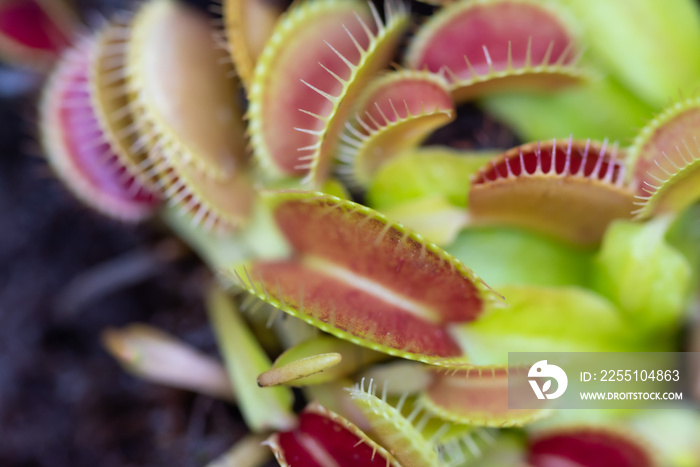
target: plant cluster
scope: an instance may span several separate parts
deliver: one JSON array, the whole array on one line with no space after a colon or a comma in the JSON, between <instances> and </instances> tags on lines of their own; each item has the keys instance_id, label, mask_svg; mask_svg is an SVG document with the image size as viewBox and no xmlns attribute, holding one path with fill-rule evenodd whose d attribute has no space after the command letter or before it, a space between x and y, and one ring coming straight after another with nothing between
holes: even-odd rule
<instances>
[{"instance_id":1,"label":"plant cluster","mask_svg":"<svg viewBox=\"0 0 700 467\"><path fill-rule=\"evenodd\" d=\"M40 130L47 160L65 186L92 209L129 223L159 218L196 251L217 276L205 296L223 363L152 327L141 324L105 332L106 347L130 372L152 381L198 391L237 404L252 434L213 465L257 465L272 453L282 466L366 466L698 466L700 418L695 410L647 412L508 410L508 351L609 352L694 350L687 338L700 263L695 203L699 197L700 99L691 96L666 105L679 92L692 92L700 77L700 10L692 0L462 0L418 7L420 15L400 1L307 0L282 8L264 0L224 0L214 8L220 23L176 0L146 0L131 14L112 17L97 30L77 37L70 11L54 0L0 1L0 48L11 61L52 69L42 93ZM477 103L486 112L509 124L527 144L480 151L421 144L438 129L452 124L465 103ZM292 409L296 395L310 404L298 414Z\"/></svg>"}]
</instances>

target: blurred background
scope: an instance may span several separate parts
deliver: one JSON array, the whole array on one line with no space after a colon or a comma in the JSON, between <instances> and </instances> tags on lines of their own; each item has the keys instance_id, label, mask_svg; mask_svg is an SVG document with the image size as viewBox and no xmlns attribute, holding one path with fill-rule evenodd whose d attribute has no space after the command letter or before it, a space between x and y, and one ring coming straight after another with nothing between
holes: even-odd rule
<instances>
[{"instance_id":1,"label":"blurred background","mask_svg":"<svg viewBox=\"0 0 700 467\"><path fill-rule=\"evenodd\" d=\"M227 449L246 431L235 408L209 398L145 383L125 373L102 348L100 332L111 326L118 327L133 322L150 322L205 350L215 354L215 344L207 324L198 287L201 266L193 258L181 258L181 250L151 226L130 227L99 216L81 205L54 179L41 157L35 129L40 76L0 65L0 466L192 466L203 465ZM95 24L115 10L129 7L134 2L123 0L80 0L75 2L86 24ZM192 2L205 9L209 1Z\"/></svg>"}]
</instances>

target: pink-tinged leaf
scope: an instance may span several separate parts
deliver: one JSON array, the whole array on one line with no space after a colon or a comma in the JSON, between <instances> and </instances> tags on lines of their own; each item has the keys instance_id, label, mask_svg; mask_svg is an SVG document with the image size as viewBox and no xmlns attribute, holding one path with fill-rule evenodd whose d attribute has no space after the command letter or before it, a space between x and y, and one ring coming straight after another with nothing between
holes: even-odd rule
<instances>
[{"instance_id":1,"label":"pink-tinged leaf","mask_svg":"<svg viewBox=\"0 0 700 467\"><path fill-rule=\"evenodd\" d=\"M236 398L225 369L221 362L207 355L185 342L158 329L145 324L132 324L124 328L118 329L109 328L102 333L102 341L107 351L128 371L138 377L154 383L193 391L234 402Z\"/></svg>"},{"instance_id":2,"label":"pink-tinged leaf","mask_svg":"<svg viewBox=\"0 0 700 467\"><path fill-rule=\"evenodd\" d=\"M535 1L494 0L483 2L460 2L442 10L425 24L413 42L407 60L411 68L439 72L446 67L461 79L514 67L518 68L540 64L565 63L572 59L574 39L567 26L558 14Z\"/></svg>"},{"instance_id":3,"label":"pink-tinged leaf","mask_svg":"<svg viewBox=\"0 0 700 467\"><path fill-rule=\"evenodd\" d=\"M71 45L73 35L77 26L77 20L74 14L63 0L2 0L0 4L0 55L13 62L38 66L42 68L48 66L59 57L63 51Z\"/></svg>"},{"instance_id":4,"label":"pink-tinged leaf","mask_svg":"<svg viewBox=\"0 0 700 467\"><path fill-rule=\"evenodd\" d=\"M317 404L311 404L300 414L298 427L291 431L274 434L267 442L282 467L326 467L330 466L345 467L354 467L399 466L398 462L382 447L378 445L349 421Z\"/></svg>"},{"instance_id":5,"label":"pink-tinged leaf","mask_svg":"<svg viewBox=\"0 0 700 467\"><path fill-rule=\"evenodd\" d=\"M361 48L367 47L369 39L354 15L359 15L363 23L369 23L371 19L369 12L361 3L352 1L335 2L329 1L307 2L291 10L278 24L264 51L256 68L250 95L250 129L255 155L268 171L278 176L301 176L309 170L298 168L299 148L313 145L316 141L315 135L298 131L293 128L304 128L314 131L324 131L325 121L300 111L302 109L320 116L328 115L334 103L304 83L309 83L330 96L338 96L344 85L322 67L324 66L344 79L349 79L350 71L341 58L333 52L333 48L354 64L359 60L360 53L341 26L346 25L350 34L358 40Z\"/></svg>"},{"instance_id":6,"label":"pink-tinged leaf","mask_svg":"<svg viewBox=\"0 0 700 467\"><path fill-rule=\"evenodd\" d=\"M625 181L625 166L617 149L608 150L607 143L583 142L570 140L565 142L532 143L511 149L487 164L473 179L469 197L469 213L474 224L495 224L512 225L533 230L581 245L591 245L600 241L607 227L614 219L631 219L634 199L634 192Z\"/></svg>"},{"instance_id":7,"label":"pink-tinged leaf","mask_svg":"<svg viewBox=\"0 0 700 467\"><path fill-rule=\"evenodd\" d=\"M371 130L367 130L364 126L359 130L367 134L372 130L377 130L388 123L436 109L449 113L454 112L454 106L447 89L447 82L439 75L434 73L406 70L387 73L374 81L360 97L356 108L359 115L366 118L365 122Z\"/></svg>"},{"instance_id":8,"label":"pink-tinged leaf","mask_svg":"<svg viewBox=\"0 0 700 467\"><path fill-rule=\"evenodd\" d=\"M374 81L360 97L356 110L354 125L349 123L340 138L342 142L339 147L339 159L348 164L349 181L362 185L369 184L375 172L387 161L408 149L415 147L434 130L454 119L455 110L447 82L439 75L427 72L406 71L391 72Z\"/></svg>"},{"instance_id":9,"label":"pink-tinged leaf","mask_svg":"<svg viewBox=\"0 0 700 467\"><path fill-rule=\"evenodd\" d=\"M638 204L640 208L636 212L640 218L647 218L655 214L678 213L700 197L700 176L698 160L700 156L700 99L694 98L670 107L649 123L638 135L633 146L630 150L630 165L634 164L633 173L637 187Z\"/></svg>"},{"instance_id":10,"label":"pink-tinged leaf","mask_svg":"<svg viewBox=\"0 0 700 467\"><path fill-rule=\"evenodd\" d=\"M446 364L449 359L463 359L463 352L449 333L450 324L468 322L477 318L484 308L485 301L494 299L495 295L464 265L421 237L387 221L382 215L366 207L330 196L303 192L282 192L270 196L269 200L274 218L282 234L288 241L293 252L290 257L277 260L258 260L235 268L235 273L243 287L263 300L332 334L378 351L435 364Z\"/></svg>"},{"instance_id":11,"label":"pink-tinged leaf","mask_svg":"<svg viewBox=\"0 0 700 467\"><path fill-rule=\"evenodd\" d=\"M482 2L459 2L445 8L431 18L422 28L412 42L406 60L407 65L413 69L426 69L435 73L444 71L451 82L454 95L458 100L462 101L492 92L507 89L526 89L533 88L547 90L581 81L582 74L573 67L577 52L576 39L563 13L539 2L516 0L490 0Z\"/></svg>"},{"instance_id":12,"label":"pink-tinged leaf","mask_svg":"<svg viewBox=\"0 0 700 467\"><path fill-rule=\"evenodd\" d=\"M659 465L655 460L653 456L642 443L634 440L628 436L609 429L581 427L561 429L535 436L530 442L530 451L528 461L533 467L651 467Z\"/></svg>"},{"instance_id":13,"label":"pink-tinged leaf","mask_svg":"<svg viewBox=\"0 0 700 467\"><path fill-rule=\"evenodd\" d=\"M372 3L369 9L359 2L346 0L340 1L323 0L301 4L279 22L257 65L250 94L250 130L255 154L271 178L290 177L306 175L317 186L323 182L331 169L332 155L342 128L358 94L369 79L389 62L403 30L407 24L408 16L404 8L388 1L386 5L387 21L383 23Z\"/></svg>"},{"instance_id":14,"label":"pink-tinged leaf","mask_svg":"<svg viewBox=\"0 0 700 467\"><path fill-rule=\"evenodd\" d=\"M508 381L508 371L523 371L519 369L509 369L505 367L484 368L472 368L448 371L443 370L436 372L432 383L421 398L427 409L442 418L453 422L494 427L519 426L532 422L549 414L547 409L508 409L509 386ZM521 388L522 392L532 395L531 388Z\"/></svg>"},{"instance_id":15,"label":"pink-tinged leaf","mask_svg":"<svg viewBox=\"0 0 700 467\"><path fill-rule=\"evenodd\" d=\"M79 199L95 209L109 216L127 221L137 221L151 215L158 205L158 199L132 176L120 161L101 128L93 106L89 81L89 69L95 43L93 38L89 38L65 53L46 88L41 106L41 127L43 145L49 162L59 177Z\"/></svg>"}]
</instances>

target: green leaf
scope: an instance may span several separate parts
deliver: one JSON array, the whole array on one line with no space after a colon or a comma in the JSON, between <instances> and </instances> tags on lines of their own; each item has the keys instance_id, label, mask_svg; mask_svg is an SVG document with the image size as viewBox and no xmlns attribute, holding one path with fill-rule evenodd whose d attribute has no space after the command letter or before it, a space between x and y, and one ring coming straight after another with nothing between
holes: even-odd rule
<instances>
[{"instance_id":1,"label":"green leaf","mask_svg":"<svg viewBox=\"0 0 700 467\"><path fill-rule=\"evenodd\" d=\"M600 80L593 80L584 85L563 90L554 94L530 93L505 94L490 96L479 100L483 109L509 125L526 141L549 140L553 138L568 138L571 134L576 139L587 139L602 140L606 138L627 142L633 139L639 126L653 114L654 109L641 101L611 77Z\"/></svg>"},{"instance_id":2,"label":"green leaf","mask_svg":"<svg viewBox=\"0 0 700 467\"><path fill-rule=\"evenodd\" d=\"M633 334L617 308L609 301L594 292L578 287L558 287L554 288L527 286L500 286L499 291L505 296L506 304L500 307L493 306L474 322L460 326L455 332L473 364L507 364L508 352L606 352L639 350L633 339ZM653 351L647 346L645 351Z\"/></svg>"},{"instance_id":3,"label":"green leaf","mask_svg":"<svg viewBox=\"0 0 700 467\"><path fill-rule=\"evenodd\" d=\"M657 332L677 328L686 308L692 270L685 257L667 243L664 237L667 229L666 218L644 224L625 221L619 221L611 225L604 238L602 247L595 260L592 278L594 289L616 303L632 325L638 329Z\"/></svg>"},{"instance_id":4,"label":"green leaf","mask_svg":"<svg viewBox=\"0 0 700 467\"><path fill-rule=\"evenodd\" d=\"M649 440L662 461L664 465L676 467L696 467L698 458L698 446L697 441L700 437L700 416L696 410L687 410L645 410L632 419L630 423L635 431Z\"/></svg>"},{"instance_id":5,"label":"green leaf","mask_svg":"<svg viewBox=\"0 0 700 467\"><path fill-rule=\"evenodd\" d=\"M428 196L443 195L451 204L462 207L466 206L471 176L497 154L493 152L466 152L437 147L425 147L387 161L375 175L367 194L367 205L380 210L401 204L406 201L419 199Z\"/></svg>"},{"instance_id":6,"label":"green leaf","mask_svg":"<svg viewBox=\"0 0 700 467\"><path fill-rule=\"evenodd\" d=\"M283 387L261 388L257 383L258 375L272 368L271 362L243 319L230 297L217 287L212 287L207 298L207 308L215 335L237 396L243 417L251 431L260 432L272 429L284 430L292 427L296 420L292 411L293 395L290 388Z\"/></svg>"},{"instance_id":7,"label":"green leaf","mask_svg":"<svg viewBox=\"0 0 700 467\"><path fill-rule=\"evenodd\" d=\"M384 209L383 213L388 217L397 221L420 234L428 240L440 246L449 245L454 241L459 232L468 223L468 215L465 209L451 204L442 195L436 195L409 201Z\"/></svg>"},{"instance_id":8,"label":"green leaf","mask_svg":"<svg viewBox=\"0 0 700 467\"><path fill-rule=\"evenodd\" d=\"M472 268L490 285L494 287L510 284L525 284L547 286L572 285L587 285L592 252L534 233L513 228L497 227L472 227L461 232L454 243L445 250Z\"/></svg>"},{"instance_id":9,"label":"green leaf","mask_svg":"<svg viewBox=\"0 0 700 467\"><path fill-rule=\"evenodd\" d=\"M305 359L323 354L335 353L342 355L342 361L333 367L316 374L299 379L289 385L300 386L321 384L340 379L349 375L368 364L386 359L386 355L354 345L350 342L329 336L323 335L305 341L287 350L277 358L273 366L277 368Z\"/></svg>"},{"instance_id":10,"label":"green leaf","mask_svg":"<svg viewBox=\"0 0 700 467\"><path fill-rule=\"evenodd\" d=\"M662 106L680 91L692 91L700 75L700 56L697 52L700 41L700 14L697 2L690 0L672 0L668 1L648 0L567 0L584 30L584 38L591 56L603 63L609 71L626 86L651 105Z\"/></svg>"}]
</instances>

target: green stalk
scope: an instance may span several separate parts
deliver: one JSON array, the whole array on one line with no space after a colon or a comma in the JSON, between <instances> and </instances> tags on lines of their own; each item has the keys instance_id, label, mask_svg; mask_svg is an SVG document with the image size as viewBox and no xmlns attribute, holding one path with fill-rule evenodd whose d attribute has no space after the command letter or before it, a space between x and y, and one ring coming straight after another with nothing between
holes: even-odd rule
<instances>
[{"instance_id":1,"label":"green stalk","mask_svg":"<svg viewBox=\"0 0 700 467\"><path fill-rule=\"evenodd\" d=\"M249 428L256 433L271 430L289 430L295 425L295 416L292 411L293 397L291 389L283 387L260 388L257 383L258 375L272 368L272 363L253 335L235 306L233 300L217 287L211 287L207 297L207 308L217 341L233 386L239 401L238 405Z\"/></svg>"}]
</instances>

